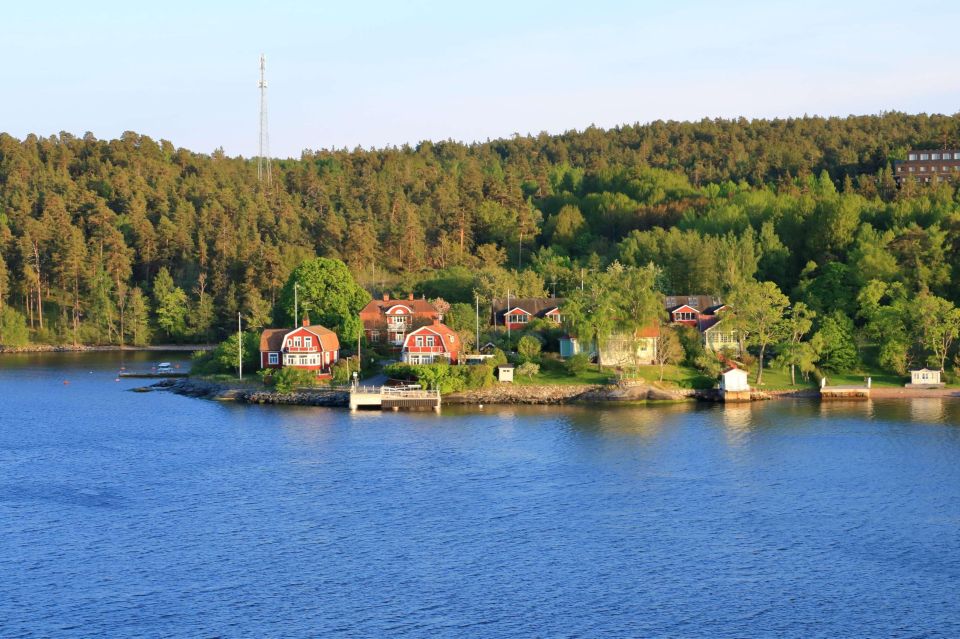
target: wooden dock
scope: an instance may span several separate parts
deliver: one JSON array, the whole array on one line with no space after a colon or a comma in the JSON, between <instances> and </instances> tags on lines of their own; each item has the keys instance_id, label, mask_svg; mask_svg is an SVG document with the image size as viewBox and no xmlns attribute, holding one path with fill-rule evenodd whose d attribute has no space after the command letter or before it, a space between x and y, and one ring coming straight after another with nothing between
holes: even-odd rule
<instances>
[{"instance_id":1,"label":"wooden dock","mask_svg":"<svg viewBox=\"0 0 960 639\"><path fill-rule=\"evenodd\" d=\"M157 379L178 378L183 378L188 377L189 372L185 371L166 372L148 371L125 371L118 373L118 378L153 378Z\"/></svg>"},{"instance_id":2,"label":"wooden dock","mask_svg":"<svg viewBox=\"0 0 960 639\"><path fill-rule=\"evenodd\" d=\"M430 408L439 413L441 406L441 398L439 390L415 390L399 389L386 386L354 386L350 388L349 407L352 412L362 408L373 408L388 409L396 411L402 408L407 409L417 409Z\"/></svg>"},{"instance_id":3,"label":"wooden dock","mask_svg":"<svg viewBox=\"0 0 960 639\"><path fill-rule=\"evenodd\" d=\"M821 400L865 400L870 398L870 394L872 383L871 377L866 378L864 385L848 385L828 386L826 377L821 379L820 396Z\"/></svg>"}]
</instances>

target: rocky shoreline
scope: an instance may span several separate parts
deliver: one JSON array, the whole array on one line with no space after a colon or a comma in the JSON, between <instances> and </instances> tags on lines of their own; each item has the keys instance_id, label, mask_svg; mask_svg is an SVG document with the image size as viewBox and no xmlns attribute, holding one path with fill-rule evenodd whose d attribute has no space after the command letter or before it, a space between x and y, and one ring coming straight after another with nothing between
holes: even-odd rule
<instances>
[{"instance_id":1,"label":"rocky shoreline","mask_svg":"<svg viewBox=\"0 0 960 639\"><path fill-rule=\"evenodd\" d=\"M125 351L129 352L172 351L193 352L199 350L212 350L216 345L204 344L182 345L184 344L138 346L100 345L65 345L31 344L32 345L17 347L0 345L0 354L58 353L77 352L104 352Z\"/></svg>"},{"instance_id":2,"label":"rocky shoreline","mask_svg":"<svg viewBox=\"0 0 960 639\"><path fill-rule=\"evenodd\" d=\"M721 398L715 389L692 390L688 389L666 390L642 382L612 385L498 385L490 388L459 392L443 396L445 405L559 405L583 403L621 403L697 401L720 402ZM163 380L150 386L132 389L139 392L164 391L195 398L253 404L315 406L345 408L349 406L349 394L347 390L322 388L300 390L289 393L280 393L257 387L246 387L193 378ZM751 394L751 402L782 398L819 398L816 388L799 390L755 391ZM941 389L924 393L903 392L899 389L882 389L886 392L877 393L877 398L955 397L960 395L956 389Z\"/></svg>"},{"instance_id":3,"label":"rocky shoreline","mask_svg":"<svg viewBox=\"0 0 960 639\"><path fill-rule=\"evenodd\" d=\"M558 405L576 403L607 402L686 401L708 398L699 391L687 390L667 391L645 384L608 386L596 385L500 385L486 389L459 392L443 396L444 403L450 405L512 404L543 405ZM190 397L222 401L233 401L250 404L264 404L345 407L349 406L349 394L346 390L320 388L299 390L289 393L280 393L259 388L247 388L192 378L164 380L150 386L133 389L140 392L159 390Z\"/></svg>"}]
</instances>

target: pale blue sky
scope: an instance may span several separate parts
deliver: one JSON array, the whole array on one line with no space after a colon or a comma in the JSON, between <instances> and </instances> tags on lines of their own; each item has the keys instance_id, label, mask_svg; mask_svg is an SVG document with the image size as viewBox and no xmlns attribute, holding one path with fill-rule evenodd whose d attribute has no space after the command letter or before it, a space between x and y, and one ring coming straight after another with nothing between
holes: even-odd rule
<instances>
[{"instance_id":1,"label":"pale blue sky","mask_svg":"<svg viewBox=\"0 0 960 639\"><path fill-rule=\"evenodd\" d=\"M0 54L5 64L0 113L0 130L16 135L90 132L107 139L130 129L204 153L222 145L229 155L256 154L258 113L257 69L259 53L267 54L272 155L297 157L304 148L383 146L430 139L480 140L520 133L552 132L663 119L865 114L891 110L950 113L960 112L960 59L956 29L960 21L960 2L931 0L920 5L889 1L726 2L498 1L267 2L162 0L158 2L39 2L4 3Z\"/></svg>"}]
</instances>

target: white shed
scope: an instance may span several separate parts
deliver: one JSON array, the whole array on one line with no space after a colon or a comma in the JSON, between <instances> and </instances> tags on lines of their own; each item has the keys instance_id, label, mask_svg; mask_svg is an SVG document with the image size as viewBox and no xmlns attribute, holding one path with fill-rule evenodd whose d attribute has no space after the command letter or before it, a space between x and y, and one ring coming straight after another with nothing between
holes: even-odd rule
<instances>
[{"instance_id":1,"label":"white shed","mask_svg":"<svg viewBox=\"0 0 960 639\"><path fill-rule=\"evenodd\" d=\"M719 387L722 392L741 392L750 390L747 371L740 369L734 365L722 371Z\"/></svg>"},{"instance_id":2,"label":"white shed","mask_svg":"<svg viewBox=\"0 0 960 639\"><path fill-rule=\"evenodd\" d=\"M501 365L497 367L497 378L501 383L506 382L513 383L514 369L515 367L512 365Z\"/></svg>"},{"instance_id":3,"label":"white shed","mask_svg":"<svg viewBox=\"0 0 960 639\"><path fill-rule=\"evenodd\" d=\"M924 368L925 369L914 370L910 371L911 377L911 383L906 385L908 388L913 387L932 387L943 386L940 370L932 370Z\"/></svg>"}]
</instances>

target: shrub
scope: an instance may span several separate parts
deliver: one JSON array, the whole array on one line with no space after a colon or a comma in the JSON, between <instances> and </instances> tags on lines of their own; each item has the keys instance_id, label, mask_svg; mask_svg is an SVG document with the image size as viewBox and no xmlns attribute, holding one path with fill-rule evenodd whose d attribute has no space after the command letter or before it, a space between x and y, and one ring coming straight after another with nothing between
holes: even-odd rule
<instances>
[{"instance_id":1,"label":"shrub","mask_svg":"<svg viewBox=\"0 0 960 639\"><path fill-rule=\"evenodd\" d=\"M276 373L271 376L276 390L281 393L288 393L300 387L316 386L317 382L316 374L312 371L290 367L286 367L281 369Z\"/></svg>"},{"instance_id":2,"label":"shrub","mask_svg":"<svg viewBox=\"0 0 960 639\"><path fill-rule=\"evenodd\" d=\"M233 334L226 339L210 352L204 353L199 351L194 353L191 368L191 374L198 375L237 374L238 354L237 335ZM253 371L259 367L259 335L252 332L244 332L243 337L243 365L245 371Z\"/></svg>"},{"instance_id":3,"label":"shrub","mask_svg":"<svg viewBox=\"0 0 960 639\"><path fill-rule=\"evenodd\" d=\"M465 387L468 389L479 389L488 387L493 384L494 380L493 372L494 370L492 366L485 364L477 365L463 367L465 374Z\"/></svg>"},{"instance_id":4,"label":"shrub","mask_svg":"<svg viewBox=\"0 0 960 639\"><path fill-rule=\"evenodd\" d=\"M528 334L521 337L518 342L517 347L518 354L524 362L532 362L539 361L542 345L541 341L533 335Z\"/></svg>"},{"instance_id":5,"label":"shrub","mask_svg":"<svg viewBox=\"0 0 960 639\"><path fill-rule=\"evenodd\" d=\"M494 350L493 355L488 361L490 365L494 368L498 366L503 365L508 363L508 359L504 351L498 348Z\"/></svg>"},{"instance_id":6,"label":"shrub","mask_svg":"<svg viewBox=\"0 0 960 639\"><path fill-rule=\"evenodd\" d=\"M13 308L7 305L0 312L0 344L13 347L18 347L27 345L29 338L29 334L24 316Z\"/></svg>"},{"instance_id":7,"label":"shrub","mask_svg":"<svg viewBox=\"0 0 960 639\"><path fill-rule=\"evenodd\" d=\"M516 368L516 375L524 377L531 378L539 374L540 368L539 364L531 362L525 362Z\"/></svg>"},{"instance_id":8,"label":"shrub","mask_svg":"<svg viewBox=\"0 0 960 639\"><path fill-rule=\"evenodd\" d=\"M355 358L344 358L337 361L332 368L332 384L342 385L351 383L353 371L357 370L357 366L355 362Z\"/></svg>"},{"instance_id":9,"label":"shrub","mask_svg":"<svg viewBox=\"0 0 960 639\"><path fill-rule=\"evenodd\" d=\"M564 367L567 373L572 376L575 376L587 370L590 363L590 357L585 353L579 353L567 359L564 363Z\"/></svg>"}]
</instances>

